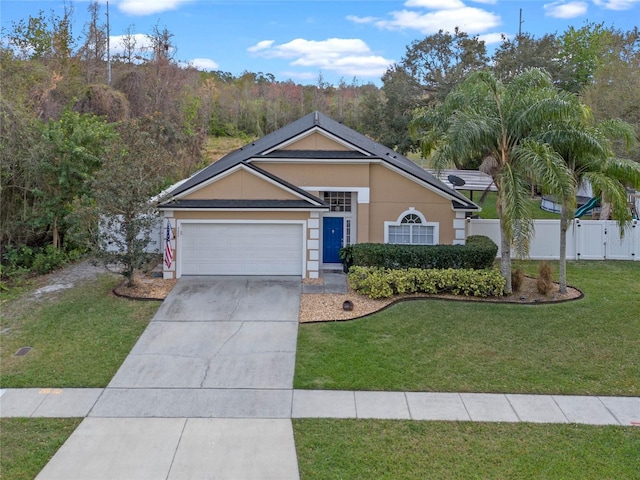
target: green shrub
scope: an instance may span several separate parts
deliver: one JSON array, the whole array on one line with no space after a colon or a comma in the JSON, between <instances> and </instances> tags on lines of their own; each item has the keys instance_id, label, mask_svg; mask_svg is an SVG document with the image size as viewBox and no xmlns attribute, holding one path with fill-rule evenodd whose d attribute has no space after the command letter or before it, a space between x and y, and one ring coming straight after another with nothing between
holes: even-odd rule
<instances>
[{"instance_id":1,"label":"green shrub","mask_svg":"<svg viewBox=\"0 0 640 480\"><path fill-rule=\"evenodd\" d=\"M15 278L27 275L33 273L40 274L44 274L61 267L67 263L79 259L84 252L80 249L72 249L68 251L61 250L54 248L51 244L44 247L31 247L23 245L17 246L9 245L5 247L5 251L2 256L2 268L0 272L2 278Z\"/></svg>"},{"instance_id":2,"label":"green shrub","mask_svg":"<svg viewBox=\"0 0 640 480\"><path fill-rule=\"evenodd\" d=\"M349 280L353 289L362 294L374 299L381 298L387 298L393 295L394 291L391 287L390 278L386 275L386 270L379 268L354 267L349 270Z\"/></svg>"},{"instance_id":3,"label":"green shrub","mask_svg":"<svg viewBox=\"0 0 640 480\"><path fill-rule=\"evenodd\" d=\"M452 293L456 295L461 295L482 297L503 295L506 280L497 270L447 269L393 269L374 267L353 266L350 270L348 276L351 287L358 293L374 298L387 298L397 294L428 293Z\"/></svg>"},{"instance_id":4,"label":"green shrub","mask_svg":"<svg viewBox=\"0 0 640 480\"><path fill-rule=\"evenodd\" d=\"M404 245L367 243L348 246L341 250L341 257L347 270L351 265L377 267L396 269L418 268L423 269L484 269L492 267L496 257L498 247L490 238L482 236L469 236L465 245Z\"/></svg>"},{"instance_id":5,"label":"green shrub","mask_svg":"<svg viewBox=\"0 0 640 480\"><path fill-rule=\"evenodd\" d=\"M62 267L67 261L67 255L61 250L55 248L51 245L47 245L45 248L36 254L33 261L32 270L39 274L44 274Z\"/></svg>"}]
</instances>

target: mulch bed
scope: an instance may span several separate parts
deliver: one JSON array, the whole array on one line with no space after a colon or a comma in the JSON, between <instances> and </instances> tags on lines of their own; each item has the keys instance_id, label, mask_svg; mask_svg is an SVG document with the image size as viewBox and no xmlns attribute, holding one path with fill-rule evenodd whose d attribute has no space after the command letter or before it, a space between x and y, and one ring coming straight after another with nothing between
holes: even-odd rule
<instances>
[{"instance_id":1,"label":"mulch bed","mask_svg":"<svg viewBox=\"0 0 640 480\"><path fill-rule=\"evenodd\" d=\"M525 277L521 289L509 296L480 298L447 294L432 294L400 295L385 299L372 299L358 294L349 288L347 294L302 294L301 298L299 319L301 323L348 320L362 317L376 312L394 303L411 299L425 299L430 298L456 301L479 302L508 303L527 305L538 305L576 300L584 296L581 291L573 287L568 287L566 294L559 294L559 285L554 283L551 292L547 295L540 294L537 290L535 278ZM115 295L131 299L144 300L164 300L178 280L167 280L142 273L136 275L134 287L128 287L124 281L113 290ZM353 303L353 308L350 312L343 309L343 304L347 299ZM303 283L322 283L321 279L313 281L304 280Z\"/></svg>"}]
</instances>

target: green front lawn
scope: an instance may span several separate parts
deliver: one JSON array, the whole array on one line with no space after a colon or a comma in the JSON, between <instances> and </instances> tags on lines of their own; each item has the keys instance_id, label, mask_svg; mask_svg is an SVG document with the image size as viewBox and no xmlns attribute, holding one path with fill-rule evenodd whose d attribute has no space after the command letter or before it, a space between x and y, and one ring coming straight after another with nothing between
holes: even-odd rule
<instances>
[{"instance_id":1,"label":"green front lawn","mask_svg":"<svg viewBox=\"0 0 640 480\"><path fill-rule=\"evenodd\" d=\"M59 298L40 305L29 305L19 317L2 320L2 348L0 354L0 387L5 388L38 387L105 387L116 372L159 306L159 302L137 302L115 297L110 293L119 280L106 276L62 293ZM33 479L83 419L21 418L2 418L0 422L0 476L8 480ZM23 346L31 346L33 351L22 357L15 357L14 353Z\"/></svg>"},{"instance_id":2,"label":"green front lawn","mask_svg":"<svg viewBox=\"0 0 640 480\"><path fill-rule=\"evenodd\" d=\"M74 418L59 419L55 418L1 418L0 423L0 429L2 433L0 453L0 476L6 480L29 480L35 478L36 476L79 424L82 419Z\"/></svg>"},{"instance_id":3,"label":"green front lawn","mask_svg":"<svg viewBox=\"0 0 640 480\"><path fill-rule=\"evenodd\" d=\"M456 422L418 422L414 421L299 419L293 421L298 460L302 480L321 479L489 479L636 479L640 470L640 429L608 426L482 423Z\"/></svg>"},{"instance_id":4,"label":"green front lawn","mask_svg":"<svg viewBox=\"0 0 640 480\"><path fill-rule=\"evenodd\" d=\"M569 283L583 290L586 298L577 301L547 305L514 305L436 300L419 300L401 303L367 318L345 322L300 325L294 388L312 389L483 392L640 396L640 350L637 345L640 334L640 264L632 262L583 262L569 263ZM534 262L523 262L524 269L532 273L536 270Z\"/></svg>"},{"instance_id":5,"label":"green front lawn","mask_svg":"<svg viewBox=\"0 0 640 480\"><path fill-rule=\"evenodd\" d=\"M97 280L61 293L60 298L39 306L31 306L18 318L3 323L2 348L0 355L0 384L1 388L36 387L105 387L131 349L159 306L159 302L135 302L113 296L110 292L120 280L105 276ZM32 347L31 353L17 358L13 353L25 346Z\"/></svg>"}]
</instances>

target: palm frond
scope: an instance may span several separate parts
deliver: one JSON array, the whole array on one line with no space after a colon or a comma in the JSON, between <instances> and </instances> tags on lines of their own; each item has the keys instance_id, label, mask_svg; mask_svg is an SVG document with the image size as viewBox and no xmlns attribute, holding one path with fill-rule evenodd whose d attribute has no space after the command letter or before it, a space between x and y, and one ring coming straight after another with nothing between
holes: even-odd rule
<instances>
[{"instance_id":1,"label":"palm frond","mask_svg":"<svg viewBox=\"0 0 640 480\"><path fill-rule=\"evenodd\" d=\"M555 193L563 198L575 196L576 188L576 183L572 172L567 166L563 159L550 145L538 142L528 138L513 151L514 165L526 173L526 177L533 180L547 192Z\"/></svg>"},{"instance_id":2,"label":"palm frond","mask_svg":"<svg viewBox=\"0 0 640 480\"><path fill-rule=\"evenodd\" d=\"M610 157L604 162L603 169L603 173L617 180L622 184L632 186L635 188L640 188L640 163L627 159L614 158Z\"/></svg>"},{"instance_id":3,"label":"palm frond","mask_svg":"<svg viewBox=\"0 0 640 480\"><path fill-rule=\"evenodd\" d=\"M625 186L619 181L613 178L609 175L603 172L586 172L583 178L590 183L593 189L595 195L601 196L604 201L612 205L613 209L612 214L613 218L619 223L623 230L630 221L631 218Z\"/></svg>"},{"instance_id":4,"label":"palm frond","mask_svg":"<svg viewBox=\"0 0 640 480\"><path fill-rule=\"evenodd\" d=\"M596 127L605 137L611 140L616 140L623 141L628 152L638 144L635 128L630 124L619 119L610 119L599 122Z\"/></svg>"}]
</instances>

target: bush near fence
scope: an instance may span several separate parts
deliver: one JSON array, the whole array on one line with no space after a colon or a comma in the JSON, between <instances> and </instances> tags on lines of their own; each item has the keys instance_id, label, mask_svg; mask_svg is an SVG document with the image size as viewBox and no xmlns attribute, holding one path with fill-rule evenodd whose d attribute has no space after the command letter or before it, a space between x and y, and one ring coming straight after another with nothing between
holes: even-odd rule
<instances>
[{"instance_id":1,"label":"bush near fence","mask_svg":"<svg viewBox=\"0 0 640 480\"><path fill-rule=\"evenodd\" d=\"M398 269L416 268L423 269L486 269L492 267L499 247L489 237L478 235L467 237L465 245L408 245L365 243L347 246L341 250L340 255L347 269L353 265L358 266L376 267Z\"/></svg>"},{"instance_id":2,"label":"bush near fence","mask_svg":"<svg viewBox=\"0 0 640 480\"><path fill-rule=\"evenodd\" d=\"M387 298L397 294L404 294L425 293L429 294L444 293L479 297L498 296L503 294L506 281L498 270L448 269L421 269L417 268L401 269L393 269L374 267L352 266L349 271L348 277L351 287L358 293L373 298Z\"/></svg>"}]
</instances>

